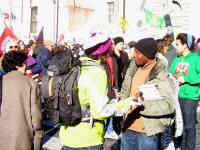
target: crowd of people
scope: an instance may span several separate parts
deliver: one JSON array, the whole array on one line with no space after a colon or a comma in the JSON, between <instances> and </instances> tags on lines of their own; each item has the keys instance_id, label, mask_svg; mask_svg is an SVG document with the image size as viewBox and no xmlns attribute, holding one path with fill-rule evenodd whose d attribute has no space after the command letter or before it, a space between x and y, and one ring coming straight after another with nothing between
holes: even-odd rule
<instances>
[{"instance_id":1,"label":"crowd of people","mask_svg":"<svg viewBox=\"0 0 200 150\"><path fill-rule=\"evenodd\" d=\"M71 126L61 123L59 134L60 143L63 145L62 150L110 150L114 149L129 150L195 150L196 138L197 109L199 101L200 89L200 58L199 54L200 46L194 36L186 33L181 33L177 35L174 47L171 35L166 35L160 39L156 39L148 37L135 41L125 42L123 37L110 37L98 32L86 37L85 43L69 45L69 43L57 44L49 40L45 41L42 39L30 40L27 45L21 40L10 40L8 44L8 52L0 56L0 74L2 82L2 94L0 106L0 149L19 150L37 150L42 149L41 142L44 130L42 124L43 119L47 119L42 110L45 100L42 95L42 78L47 75L47 70L52 58L58 53L62 51L70 51L73 59L77 59L83 62L90 61L97 65L82 66L80 70L80 76L77 83L79 101L81 106L88 105L92 118L99 121L94 121L93 126L88 122L81 122L75 126Z\"/></svg>"}]
</instances>

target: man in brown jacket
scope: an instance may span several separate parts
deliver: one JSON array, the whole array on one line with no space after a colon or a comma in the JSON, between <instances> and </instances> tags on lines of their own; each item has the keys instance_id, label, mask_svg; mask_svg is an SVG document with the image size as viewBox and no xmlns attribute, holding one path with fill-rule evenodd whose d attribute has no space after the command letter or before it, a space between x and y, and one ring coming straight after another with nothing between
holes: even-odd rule
<instances>
[{"instance_id":1,"label":"man in brown jacket","mask_svg":"<svg viewBox=\"0 0 200 150\"><path fill-rule=\"evenodd\" d=\"M162 132L173 123L174 118L173 116L175 109L175 89L172 81L169 77L169 73L168 68L161 59L156 57L157 47L155 40L152 38L145 38L140 40L135 44L134 55L134 60L132 59L129 67L126 74L125 79L122 85L121 94L121 99L137 96L138 94L138 90L141 89L141 85L143 88L143 97L144 99L143 104L143 108L139 107L136 107L126 113L126 117L125 122L126 130L123 134L121 140L121 150L158 150L158 134ZM145 93L144 86L147 89ZM154 85L156 85L154 91Z\"/></svg>"},{"instance_id":2,"label":"man in brown jacket","mask_svg":"<svg viewBox=\"0 0 200 150\"><path fill-rule=\"evenodd\" d=\"M25 62L27 57L25 53L18 51L12 51L5 54L2 64L3 68L6 73L3 77L2 92L2 100L0 116L0 150L41 150L41 141L43 132L41 124L42 119L41 110L41 105L39 88L36 82L33 80L24 76L25 71L26 67L26 63Z\"/></svg>"}]
</instances>

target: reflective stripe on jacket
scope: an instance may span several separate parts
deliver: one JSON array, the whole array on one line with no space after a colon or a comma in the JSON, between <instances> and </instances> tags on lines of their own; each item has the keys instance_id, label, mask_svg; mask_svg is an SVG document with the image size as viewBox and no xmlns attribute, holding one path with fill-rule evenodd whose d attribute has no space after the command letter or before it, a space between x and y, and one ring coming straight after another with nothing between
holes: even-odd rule
<instances>
[{"instance_id":1,"label":"reflective stripe on jacket","mask_svg":"<svg viewBox=\"0 0 200 150\"><path fill-rule=\"evenodd\" d=\"M103 121L94 122L94 124L93 128L90 128L90 123L84 122L82 122L76 126L72 127L64 125L61 125L60 132L59 134L61 143L63 145L74 148L86 147L98 145L103 144L103 129L104 131L103 120L105 119L112 116L120 116L127 111L130 107L132 103L132 101L128 99L112 104L108 104L109 100L107 96L107 76L105 70L99 67L95 66L82 66L81 68L81 72L80 77L78 83L78 92L79 100L81 105L88 105L90 106L91 116L95 119L101 120ZM88 61L86 60L98 62L87 57L83 57L79 59L82 61Z\"/></svg>"}]
</instances>

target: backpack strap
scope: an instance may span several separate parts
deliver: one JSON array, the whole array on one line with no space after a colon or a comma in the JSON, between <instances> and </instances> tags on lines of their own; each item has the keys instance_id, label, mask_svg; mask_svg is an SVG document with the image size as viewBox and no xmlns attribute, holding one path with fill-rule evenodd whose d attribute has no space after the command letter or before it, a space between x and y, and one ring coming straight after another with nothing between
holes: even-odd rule
<instances>
[{"instance_id":1,"label":"backpack strap","mask_svg":"<svg viewBox=\"0 0 200 150\"><path fill-rule=\"evenodd\" d=\"M54 101L54 106L55 112L54 116L55 122L59 122L59 115L60 117L59 108L58 110L59 106L58 107L59 103L59 91L60 87L62 84L62 78L60 77L57 82L56 84Z\"/></svg>"},{"instance_id":2,"label":"backpack strap","mask_svg":"<svg viewBox=\"0 0 200 150\"><path fill-rule=\"evenodd\" d=\"M81 106L82 117L81 121L84 122L89 122L90 120L91 114L90 110L89 105L85 105Z\"/></svg>"},{"instance_id":3,"label":"backpack strap","mask_svg":"<svg viewBox=\"0 0 200 150\"><path fill-rule=\"evenodd\" d=\"M89 61L82 61L81 64L83 66L97 66L99 68L103 69L101 65L102 64L96 63L98 62L87 60Z\"/></svg>"},{"instance_id":4,"label":"backpack strap","mask_svg":"<svg viewBox=\"0 0 200 150\"><path fill-rule=\"evenodd\" d=\"M3 76L0 76L0 117L1 115L1 110L2 98L2 84Z\"/></svg>"},{"instance_id":5,"label":"backpack strap","mask_svg":"<svg viewBox=\"0 0 200 150\"><path fill-rule=\"evenodd\" d=\"M48 89L49 93L49 97L50 96L54 95L52 93L52 89L51 91L52 87L53 77L54 76L50 77L49 82Z\"/></svg>"},{"instance_id":6,"label":"backpack strap","mask_svg":"<svg viewBox=\"0 0 200 150\"><path fill-rule=\"evenodd\" d=\"M61 90L62 89L67 89L65 88L70 89L64 92L67 92L67 96L66 99L68 103L68 105L72 105L73 93L72 94L71 89L72 91L77 88L77 82L79 78L80 72L80 66L74 66L67 75L64 75L62 79L64 80L62 81L67 81L65 80L69 81L67 83L67 88L65 84L62 84ZM61 92L60 94L62 94Z\"/></svg>"},{"instance_id":7,"label":"backpack strap","mask_svg":"<svg viewBox=\"0 0 200 150\"><path fill-rule=\"evenodd\" d=\"M90 128L93 128L94 124L94 122L102 122L102 120L98 120L91 117L91 114L89 105L83 105L85 106L81 106L82 117L81 122L89 122L90 124Z\"/></svg>"}]
</instances>

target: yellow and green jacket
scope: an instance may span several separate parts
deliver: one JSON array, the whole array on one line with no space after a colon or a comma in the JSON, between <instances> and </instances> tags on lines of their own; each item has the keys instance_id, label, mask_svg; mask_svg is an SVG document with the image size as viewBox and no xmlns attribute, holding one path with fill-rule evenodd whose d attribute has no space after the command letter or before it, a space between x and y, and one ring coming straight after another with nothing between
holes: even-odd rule
<instances>
[{"instance_id":1,"label":"yellow and green jacket","mask_svg":"<svg viewBox=\"0 0 200 150\"><path fill-rule=\"evenodd\" d=\"M99 120L98 122L94 122L94 125L91 129L90 123L86 122L82 122L75 126L69 126L62 124L60 130L59 135L61 144L69 147L76 148L94 146L103 144L103 133L104 129L103 120L109 117L116 116L121 116L128 111L130 107L133 103L132 101L128 99L122 100L116 103L109 104L109 100L107 96L107 76L105 70L94 65L92 66L81 66L81 70L80 77L78 81L78 94L80 103L82 106L89 105L92 118ZM88 61L92 61L98 63L99 62L87 57L80 58L81 62Z\"/></svg>"}]
</instances>

